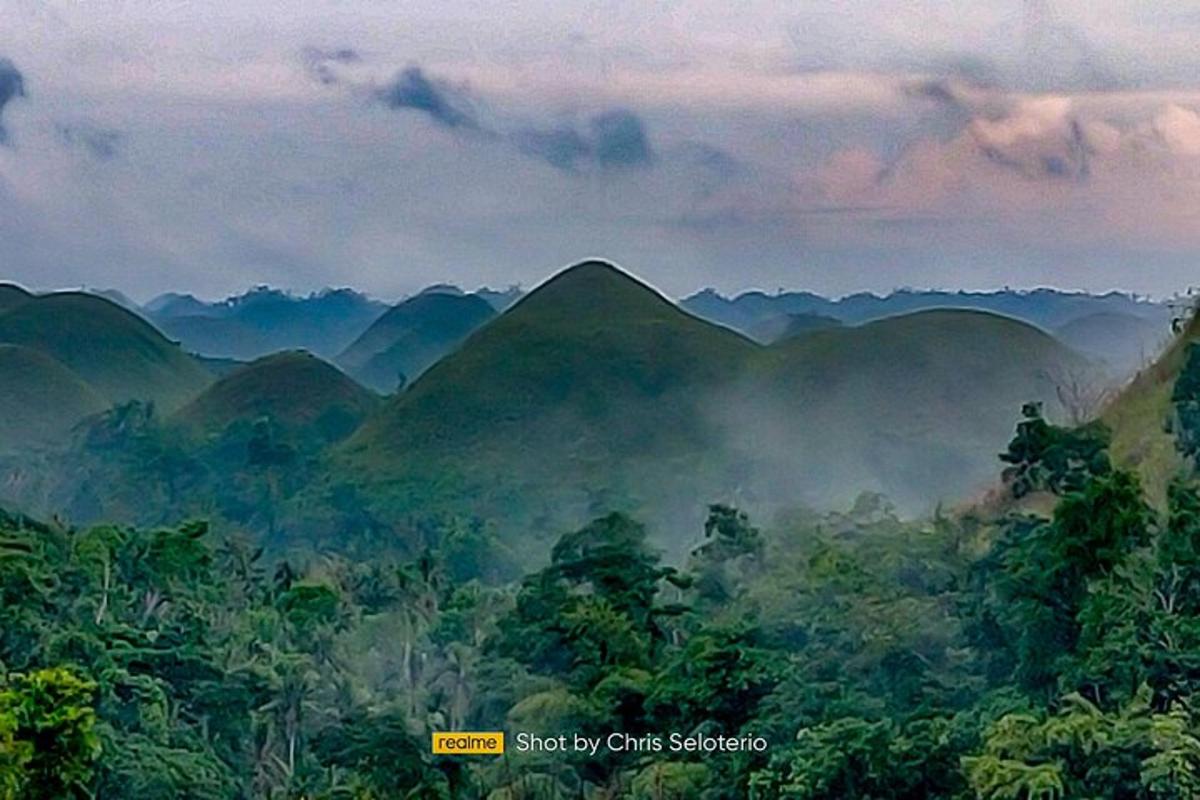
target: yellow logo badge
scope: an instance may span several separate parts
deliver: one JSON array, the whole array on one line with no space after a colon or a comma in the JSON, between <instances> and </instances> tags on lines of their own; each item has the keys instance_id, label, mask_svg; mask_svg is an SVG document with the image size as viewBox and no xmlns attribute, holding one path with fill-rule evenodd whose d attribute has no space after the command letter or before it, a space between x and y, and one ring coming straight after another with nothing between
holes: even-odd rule
<instances>
[{"instance_id":1,"label":"yellow logo badge","mask_svg":"<svg viewBox=\"0 0 1200 800\"><path fill-rule=\"evenodd\" d=\"M432 753L442 755L498 755L503 754L505 745L505 736L503 732L434 732L432 736Z\"/></svg>"}]
</instances>

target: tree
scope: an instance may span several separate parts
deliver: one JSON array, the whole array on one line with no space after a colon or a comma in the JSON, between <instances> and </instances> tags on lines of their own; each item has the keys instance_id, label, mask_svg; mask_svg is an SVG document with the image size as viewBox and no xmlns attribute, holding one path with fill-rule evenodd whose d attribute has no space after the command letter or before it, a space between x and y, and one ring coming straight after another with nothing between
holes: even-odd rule
<instances>
[{"instance_id":1,"label":"tree","mask_svg":"<svg viewBox=\"0 0 1200 800\"><path fill-rule=\"evenodd\" d=\"M95 764L100 755L100 742L95 730L96 717L93 705L96 685L65 669L57 668L11 675L0 690L0 790L8 800L59 800L90 797L88 787Z\"/></svg>"},{"instance_id":2,"label":"tree","mask_svg":"<svg viewBox=\"0 0 1200 800\"><path fill-rule=\"evenodd\" d=\"M1135 549L1148 543L1152 514L1143 499L1139 483L1133 474L1119 470L1091 478L1080 490L1069 493L1058 503L1052 521L1014 521L1000 547L1001 570L997 577L1001 603L996 615L1006 620L1017 649L1019 679L1027 688L1051 690L1063 666L1062 660L1074 654L1080 631L1079 615L1088 593L1089 581L1111 574Z\"/></svg>"},{"instance_id":3,"label":"tree","mask_svg":"<svg viewBox=\"0 0 1200 800\"><path fill-rule=\"evenodd\" d=\"M1111 469L1107 448L1110 440L1109 430L1101 422L1090 422L1079 427L1067 428L1054 425L1044 419L1041 403L1026 403L1022 409L1022 419L1006 452L999 456L1002 461L1011 465L1002 472L1015 498L1020 498L1034 491L1049 491L1060 494L1080 489L1090 476L1107 474Z\"/></svg>"}]
</instances>

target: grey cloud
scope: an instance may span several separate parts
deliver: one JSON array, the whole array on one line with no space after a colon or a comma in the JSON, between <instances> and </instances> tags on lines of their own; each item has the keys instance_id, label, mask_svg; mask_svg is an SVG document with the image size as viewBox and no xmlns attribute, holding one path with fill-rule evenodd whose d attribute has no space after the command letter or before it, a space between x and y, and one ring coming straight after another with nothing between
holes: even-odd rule
<instances>
[{"instance_id":1,"label":"grey cloud","mask_svg":"<svg viewBox=\"0 0 1200 800\"><path fill-rule=\"evenodd\" d=\"M474 130L482 130L469 98L465 92L441 80L431 79L419 66L410 66L399 73L390 84L376 91L375 96L379 102L394 110L413 110L425 113L434 121L446 127Z\"/></svg>"},{"instance_id":2,"label":"grey cloud","mask_svg":"<svg viewBox=\"0 0 1200 800\"><path fill-rule=\"evenodd\" d=\"M104 161L110 160L118 155L123 136L119 131L101 127L88 122L58 123L55 129L60 140L69 147L80 148L96 159Z\"/></svg>"},{"instance_id":3,"label":"grey cloud","mask_svg":"<svg viewBox=\"0 0 1200 800\"><path fill-rule=\"evenodd\" d=\"M583 131L567 126L547 130L527 129L519 132L512 137L522 152L541 159L559 169L572 170L591 163L602 169L619 169L645 167L653 163L655 156L643 120L629 109L613 109L591 117Z\"/></svg>"},{"instance_id":4,"label":"grey cloud","mask_svg":"<svg viewBox=\"0 0 1200 800\"><path fill-rule=\"evenodd\" d=\"M603 166L612 167L645 166L654 159L643 121L631 111L618 109L597 116L590 121L596 161Z\"/></svg>"},{"instance_id":5,"label":"grey cloud","mask_svg":"<svg viewBox=\"0 0 1200 800\"><path fill-rule=\"evenodd\" d=\"M6 106L14 99L26 96L24 77L12 61L6 58L0 57L0 144L6 143L8 138L7 130L3 124L3 113Z\"/></svg>"},{"instance_id":6,"label":"grey cloud","mask_svg":"<svg viewBox=\"0 0 1200 800\"><path fill-rule=\"evenodd\" d=\"M301 53L301 59L308 74L312 79L326 86L333 86L341 81L335 67L355 64L362 61L361 55L355 50L347 47L331 49L327 49L311 46L303 49Z\"/></svg>"},{"instance_id":7,"label":"grey cloud","mask_svg":"<svg viewBox=\"0 0 1200 800\"><path fill-rule=\"evenodd\" d=\"M513 138L521 152L544 160L554 167L565 170L575 169L577 164L591 155L591 145L578 131L572 128L564 127L545 131L529 129L517 132Z\"/></svg>"}]
</instances>

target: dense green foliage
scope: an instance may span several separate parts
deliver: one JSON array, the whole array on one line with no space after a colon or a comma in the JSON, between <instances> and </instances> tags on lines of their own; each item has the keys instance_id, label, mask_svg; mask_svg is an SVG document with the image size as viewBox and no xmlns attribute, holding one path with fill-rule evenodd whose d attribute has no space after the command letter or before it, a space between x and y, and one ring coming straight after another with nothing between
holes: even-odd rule
<instances>
[{"instance_id":1,"label":"dense green foliage","mask_svg":"<svg viewBox=\"0 0 1200 800\"><path fill-rule=\"evenodd\" d=\"M6 515L0 526L0 797L277 798L599 798L909 799L1186 798L1200 792L1200 724L1192 707L1200 689L1200 486L1179 478L1161 517L1144 501L1137 479L1098 457L1044 485L1060 497L1053 515L901 522L882 497L864 494L848 513L791 512L761 530L738 509L714 505L685 564L666 567L636 520L614 512L558 539L545 566L513 584L480 583L439 546L396 560L322 557L268 567L260 549L196 524L177 529L70 529ZM501 759L433 757L428 744L431 730L507 730L509 753ZM622 748L522 753L515 745L518 732L546 738L621 734ZM669 735L764 744L764 748L675 749ZM1066 436L1064 431L1031 433L1029 414L1009 453Z\"/></svg>"},{"instance_id":2,"label":"dense green foliage","mask_svg":"<svg viewBox=\"0 0 1200 800\"><path fill-rule=\"evenodd\" d=\"M1195 464L1200 466L1200 346L1194 343L1188 346L1184 362L1179 375L1175 382L1171 398L1174 411L1174 424L1177 448L1181 454Z\"/></svg>"},{"instance_id":3,"label":"dense green foliage","mask_svg":"<svg viewBox=\"0 0 1200 800\"><path fill-rule=\"evenodd\" d=\"M1041 403L1027 403L1022 410L1024 419L1018 424L1016 435L1000 458L1009 465L1002 474L1017 499L1036 491L1048 491L1057 494L1082 488L1089 476L1104 474L1112 470L1107 447L1111 436L1103 424L1097 420L1075 428L1051 424L1044 418Z\"/></svg>"}]
</instances>

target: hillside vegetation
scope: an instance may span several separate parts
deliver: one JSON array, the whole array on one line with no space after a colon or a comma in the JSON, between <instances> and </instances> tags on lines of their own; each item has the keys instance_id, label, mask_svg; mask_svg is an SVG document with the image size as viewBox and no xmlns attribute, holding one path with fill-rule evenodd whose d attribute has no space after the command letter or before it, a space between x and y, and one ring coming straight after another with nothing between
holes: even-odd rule
<instances>
[{"instance_id":1,"label":"hillside vegetation","mask_svg":"<svg viewBox=\"0 0 1200 800\"><path fill-rule=\"evenodd\" d=\"M390 392L420 376L425 370L459 345L471 333L496 316L496 312L490 303L475 295L455 294L437 291L426 291L393 307L380 318L337 358L337 363L362 383L381 392Z\"/></svg>"},{"instance_id":2,"label":"hillside vegetation","mask_svg":"<svg viewBox=\"0 0 1200 800\"><path fill-rule=\"evenodd\" d=\"M693 481L713 480L704 455L715 434L701 412L700 401L714 387L730 380L758 346L738 335L685 314L660 295L610 265L592 261L561 272L469 338L460 349L428 370L411 388L392 399L352 438L343 455L349 476L370 485L397 508L427 501L429 496L465 501L483 513L516 513L521 520L546 515L555 520L574 517L605 501L605 494L668 502Z\"/></svg>"},{"instance_id":3,"label":"hillside vegetation","mask_svg":"<svg viewBox=\"0 0 1200 800\"><path fill-rule=\"evenodd\" d=\"M342 373L337 368L306 352L285 352L266 357L239 368L219 380L179 411L175 420L211 432L219 432L235 422L266 417L286 427L353 430L378 405L378 398Z\"/></svg>"},{"instance_id":4,"label":"hillside vegetation","mask_svg":"<svg viewBox=\"0 0 1200 800\"><path fill-rule=\"evenodd\" d=\"M338 456L338 480L367 485L377 513L385 518L434 508L468 510L523 535L575 523L606 504L639 510L655 520L694 520L703 509L697 498L723 498L764 510L801 502L824 508L845 506L863 491L881 492L912 514L987 486L1022 403L1035 399L1056 414L1056 379L1089 368L1082 358L1029 324L983 312L927 311L851 328L824 330L766 348L690 315L609 264L589 263L562 272L477 333L369 420Z\"/></svg>"},{"instance_id":5,"label":"hillside vegetation","mask_svg":"<svg viewBox=\"0 0 1200 800\"><path fill-rule=\"evenodd\" d=\"M87 416L104 410L108 404L95 390L65 366L37 350L13 345L0 345L0 429L0 452L38 445L46 445L65 438L73 426Z\"/></svg>"}]
</instances>

